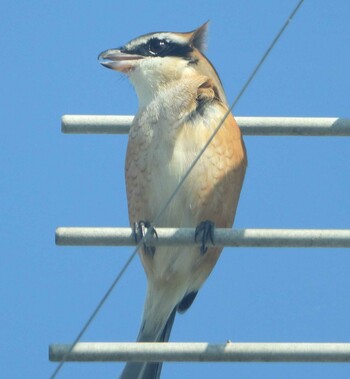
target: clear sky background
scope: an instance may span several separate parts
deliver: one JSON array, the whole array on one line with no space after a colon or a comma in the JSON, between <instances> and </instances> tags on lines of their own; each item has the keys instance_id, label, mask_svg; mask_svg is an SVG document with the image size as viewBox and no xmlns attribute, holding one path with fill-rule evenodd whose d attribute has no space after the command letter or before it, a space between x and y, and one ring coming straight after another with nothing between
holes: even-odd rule
<instances>
[{"instance_id":1,"label":"clear sky background","mask_svg":"<svg viewBox=\"0 0 350 379\"><path fill-rule=\"evenodd\" d=\"M124 179L124 162L127 136L63 135L59 129L62 114L134 114L138 108L136 96L126 77L98 65L97 56L102 50L120 46L136 36L153 31L189 31L211 19L207 54L221 76L229 101L233 100L260 58L295 5L297 0L279 1L238 0L222 1L182 0L170 2L152 1L4 1L0 3L1 84L0 191L0 302L0 377L5 379L26 378L48 378L57 364L48 362L48 344L69 342L73 340L129 256L132 248L56 247L53 239L57 226L128 226ZM214 271L189 311L177 317L170 340L222 343L229 339L238 342L350 342L350 254L344 249L278 249L226 248ZM236 228L350 228L350 140L345 138L297 137L252 137L245 137L249 158L249 166L235 223ZM293 116L350 117L350 94L349 1L306 1L235 109L237 116ZM145 276L136 258L84 337L83 341L134 341L138 331L145 291ZM163 378L349 378L350 366L343 364L186 364L164 364ZM66 363L57 378L117 378L123 363Z\"/></svg>"}]
</instances>

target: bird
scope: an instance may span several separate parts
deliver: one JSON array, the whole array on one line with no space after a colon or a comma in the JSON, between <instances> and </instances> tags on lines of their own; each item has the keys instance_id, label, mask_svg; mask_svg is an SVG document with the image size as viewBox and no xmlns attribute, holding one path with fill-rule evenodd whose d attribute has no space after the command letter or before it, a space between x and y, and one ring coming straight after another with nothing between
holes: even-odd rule
<instances>
[{"instance_id":1,"label":"bird","mask_svg":"<svg viewBox=\"0 0 350 379\"><path fill-rule=\"evenodd\" d=\"M129 132L125 168L125 176L129 218L136 242L140 242L147 231L157 239L156 227L191 228L195 229L194 240L198 243L191 246L152 246L148 243L141 243L139 255L147 277L147 290L140 331L137 338L137 342L168 342L176 313L183 313L191 306L199 290L213 269L223 248L215 245L214 228L232 228L247 166L247 154L240 129L229 109L222 83L214 67L204 54L208 26L207 22L195 30L188 32L154 32L137 37L120 48L103 51L98 58L101 65L127 75L135 90L138 98L138 111L134 118ZM161 376L162 362L128 362L124 368L119 379L156 379ZM220 122L221 127L173 198L169 205L154 225L154 220Z\"/></svg>"}]
</instances>

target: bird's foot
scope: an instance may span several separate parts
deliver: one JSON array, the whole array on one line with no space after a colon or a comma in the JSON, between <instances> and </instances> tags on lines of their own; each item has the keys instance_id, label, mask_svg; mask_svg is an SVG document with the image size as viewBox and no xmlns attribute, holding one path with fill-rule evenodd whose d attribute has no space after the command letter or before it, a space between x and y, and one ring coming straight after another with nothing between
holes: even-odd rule
<instances>
[{"instance_id":1,"label":"bird's foot","mask_svg":"<svg viewBox=\"0 0 350 379\"><path fill-rule=\"evenodd\" d=\"M147 242L145 237L148 232L147 239L152 238L155 236L158 240L158 236L157 233L155 229L151 224L150 222L141 220L139 222L135 222L133 228L134 239L137 245L142 239L144 239L143 244L144 252L148 255L153 256L155 253L156 249L154 246L150 246Z\"/></svg>"},{"instance_id":2,"label":"bird's foot","mask_svg":"<svg viewBox=\"0 0 350 379\"><path fill-rule=\"evenodd\" d=\"M207 221L203 221L196 227L195 234L195 242L201 242L200 249L200 253L203 255L207 252L208 248L207 244L209 240L214 246L214 232L215 226L213 222L209 220L205 220Z\"/></svg>"}]
</instances>

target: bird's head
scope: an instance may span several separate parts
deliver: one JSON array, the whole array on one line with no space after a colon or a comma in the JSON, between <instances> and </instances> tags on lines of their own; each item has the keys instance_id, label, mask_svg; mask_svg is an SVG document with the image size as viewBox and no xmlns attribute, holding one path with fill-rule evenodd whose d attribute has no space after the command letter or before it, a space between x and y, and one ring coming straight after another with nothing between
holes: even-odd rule
<instances>
[{"instance_id":1,"label":"bird's head","mask_svg":"<svg viewBox=\"0 0 350 379\"><path fill-rule=\"evenodd\" d=\"M122 47L115 49L106 50L100 54L98 58L101 64L106 67L127 74L130 80L134 86L140 102L147 102L147 99L153 98L156 93L170 85L175 81L181 80L185 80L187 75L204 75L209 77L215 82L222 101L226 101L220 80L214 68L208 59L204 56L203 51L205 47L208 22L193 31L184 33L172 32L159 32L146 34L132 40Z\"/></svg>"}]
</instances>

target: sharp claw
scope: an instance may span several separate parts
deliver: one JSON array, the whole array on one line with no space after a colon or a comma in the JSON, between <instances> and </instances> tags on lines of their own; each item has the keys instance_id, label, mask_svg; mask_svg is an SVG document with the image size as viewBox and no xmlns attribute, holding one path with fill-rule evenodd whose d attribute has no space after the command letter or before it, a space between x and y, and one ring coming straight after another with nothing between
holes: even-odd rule
<instances>
[{"instance_id":1,"label":"sharp claw","mask_svg":"<svg viewBox=\"0 0 350 379\"><path fill-rule=\"evenodd\" d=\"M134 235L135 243L139 243L146 235L147 231L147 229L150 229L149 233L151 237L155 236L158 240L158 236L156 231L154 227L147 221L140 220L139 222L134 222ZM144 242L143 243L143 247L146 254L153 256L156 250L157 249L153 246L149 246L146 241Z\"/></svg>"},{"instance_id":2,"label":"sharp claw","mask_svg":"<svg viewBox=\"0 0 350 379\"><path fill-rule=\"evenodd\" d=\"M207 252L208 248L207 246L207 242L210 241L214 246L214 230L215 226L213 222L209 220L207 220L202 222L196 227L195 234L195 242L198 242L199 237L201 241L200 249L200 253L203 255Z\"/></svg>"},{"instance_id":3,"label":"sharp claw","mask_svg":"<svg viewBox=\"0 0 350 379\"><path fill-rule=\"evenodd\" d=\"M133 228L133 234L135 243L138 244L138 243L140 239L140 234L139 223L135 222L134 221Z\"/></svg>"},{"instance_id":4,"label":"sharp claw","mask_svg":"<svg viewBox=\"0 0 350 379\"><path fill-rule=\"evenodd\" d=\"M214 230L215 226L213 222L211 229L210 227L209 232L209 236L210 242L213 244L211 245L215 245L214 240Z\"/></svg>"}]
</instances>

